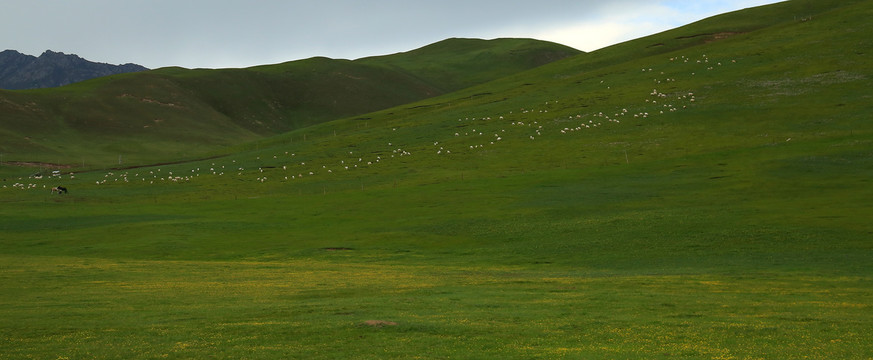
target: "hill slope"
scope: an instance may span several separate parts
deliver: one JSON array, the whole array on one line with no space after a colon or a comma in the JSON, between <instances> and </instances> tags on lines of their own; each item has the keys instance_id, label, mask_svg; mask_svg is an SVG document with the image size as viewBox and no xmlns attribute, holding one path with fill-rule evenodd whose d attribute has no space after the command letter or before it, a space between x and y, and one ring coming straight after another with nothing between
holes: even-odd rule
<instances>
[{"instance_id":1,"label":"hill slope","mask_svg":"<svg viewBox=\"0 0 873 360\"><path fill-rule=\"evenodd\" d=\"M494 80L508 75L544 65L578 53L573 50L547 42L533 42L522 39L507 39L489 40L452 38L401 54L365 58L357 60L359 63L399 70L423 80L445 93Z\"/></svg>"},{"instance_id":2,"label":"hill slope","mask_svg":"<svg viewBox=\"0 0 873 360\"><path fill-rule=\"evenodd\" d=\"M373 113L297 129L214 159L141 168L10 178L0 198L0 252L4 270L0 290L1 352L9 357L198 358L218 353L226 357L285 358L663 358L869 358L873 353L871 207L873 196L873 102L870 94L873 2L816 0L787 2L728 14L582 56L570 58L469 89ZM68 195L51 194L51 186L69 187ZM737 33L703 40L699 33Z\"/></svg>"},{"instance_id":3,"label":"hill slope","mask_svg":"<svg viewBox=\"0 0 873 360\"><path fill-rule=\"evenodd\" d=\"M129 64L115 65L91 62L72 54L66 54L47 50L38 57L22 54L13 50L6 50L0 53L0 89L31 89L57 87L99 77L123 73L145 71L149 69L139 65Z\"/></svg>"},{"instance_id":4,"label":"hill slope","mask_svg":"<svg viewBox=\"0 0 873 360\"><path fill-rule=\"evenodd\" d=\"M92 164L106 164L121 154L133 161L167 161L180 157L197 156L222 147L330 120L369 112L442 94L537 66L579 52L561 45L526 39L500 39L488 41L454 39L445 41L436 49L430 47L418 51L356 61L315 58L247 69L195 70L172 68L101 78L60 88L16 92L0 91L0 113L5 121L0 125L1 151L19 160L78 163L83 159ZM419 62L404 59L419 58L423 52L428 56L427 71L412 65ZM490 71L480 73L482 66Z\"/></svg>"}]
</instances>

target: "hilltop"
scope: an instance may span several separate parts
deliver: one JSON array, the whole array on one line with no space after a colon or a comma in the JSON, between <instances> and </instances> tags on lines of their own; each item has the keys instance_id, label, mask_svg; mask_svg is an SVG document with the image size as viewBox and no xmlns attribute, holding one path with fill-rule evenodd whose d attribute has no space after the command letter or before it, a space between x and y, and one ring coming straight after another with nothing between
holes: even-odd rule
<instances>
[{"instance_id":1,"label":"hilltop","mask_svg":"<svg viewBox=\"0 0 873 360\"><path fill-rule=\"evenodd\" d=\"M498 39L492 40L451 39L413 51L353 61L321 57L242 69L199 69L169 68L105 77L58 88L14 92L0 90L0 114L5 120L0 126L0 150L14 160L71 163L107 164L120 155L137 162L159 162L201 156L225 147L340 118L357 115L444 94L512 74L580 53L576 50L559 44L527 39Z\"/></svg>"},{"instance_id":2,"label":"hilltop","mask_svg":"<svg viewBox=\"0 0 873 360\"><path fill-rule=\"evenodd\" d=\"M0 89L9 89L14 90L58 87L99 77L125 73L144 71L149 70L140 65L130 63L117 65L89 61L74 54L68 54L47 50L38 57L24 54L14 50L0 51Z\"/></svg>"}]
</instances>

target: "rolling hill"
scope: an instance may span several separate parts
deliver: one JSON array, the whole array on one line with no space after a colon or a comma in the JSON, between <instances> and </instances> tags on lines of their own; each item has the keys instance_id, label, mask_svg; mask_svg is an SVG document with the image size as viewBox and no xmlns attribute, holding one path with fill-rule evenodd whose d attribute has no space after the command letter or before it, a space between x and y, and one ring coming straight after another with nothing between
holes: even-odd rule
<instances>
[{"instance_id":1,"label":"rolling hill","mask_svg":"<svg viewBox=\"0 0 873 360\"><path fill-rule=\"evenodd\" d=\"M737 358L867 359L873 354L871 209L873 166L873 102L870 94L873 2L865 1L793 1L719 15L679 28L555 62L464 89L381 110L307 126L229 149L210 159L125 169L66 169L30 177L6 165L0 196L0 304L0 354L9 358L411 358ZM64 196L50 193L59 184L70 189Z\"/></svg>"},{"instance_id":2,"label":"rolling hill","mask_svg":"<svg viewBox=\"0 0 873 360\"><path fill-rule=\"evenodd\" d=\"M450 39L411 52L354 61L323 58L316 58L245 69L200 69L166 68L143 72L106 77L58 88L0 93L0 136L3 140L0 150L10 159L41 162L80 163L84 157L86 163L99 166L108 164L121 155L133 163L170 161L183 157L197 157L224 147L339 118L361 114L450 92L580 53L563 45L527 39L498 39L494 40Z\"/></svg>"}]
</instances>

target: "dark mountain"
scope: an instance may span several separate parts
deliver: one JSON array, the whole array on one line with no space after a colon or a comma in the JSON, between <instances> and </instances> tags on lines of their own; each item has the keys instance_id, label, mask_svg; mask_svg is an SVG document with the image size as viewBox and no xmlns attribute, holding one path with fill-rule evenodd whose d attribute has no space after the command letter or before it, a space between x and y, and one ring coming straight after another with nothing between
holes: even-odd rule
<instances>
[{"instance_id":1,"label":"dark mountain","mask_svg":"<svg viewBox=\"0 0 873 360\"><path fill-rule=\"evenodd\" d=\"M73 54L65 54L61 52L46 51L38 57L20 53L14 50L6 50L0 53L0 88L16 90L56 87L99 77L123 73L143 71L148 69L142 66L134 64L113 65L109 64L92 62Z\"/></svg>"}]
</instances>

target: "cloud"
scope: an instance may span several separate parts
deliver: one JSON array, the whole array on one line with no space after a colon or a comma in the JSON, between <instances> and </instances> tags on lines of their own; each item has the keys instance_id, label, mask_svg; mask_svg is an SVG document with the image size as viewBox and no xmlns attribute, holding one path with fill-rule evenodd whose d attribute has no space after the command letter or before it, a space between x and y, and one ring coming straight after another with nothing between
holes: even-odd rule
<instances>
[{"instance_id":1,"label":"cloud","mask_svg":"<svg viewBox=\"0 0 873 360\"><path fill-rule=\"evenodd\" d=\"M519 34L527 34L531 37L563 44L588 52L619 43L668 30L719 14L744 8L762 5L775 2L771 0L749 0L739 1L710 0L693 2L675 1L667 1L624 4L618 7L608 9L598 16L590 17L553 25L543 29L527 29L515 30Z\"/></svg>"},{"instance_id":2,"label":"cloud","mask_svg":"<svg viewBox=\"0 0 873 360\"><path fill-rule=\"evenodd\" d=\"M503 28L494 29L491 35L509 37L527 37L559 43L584 51L591 51L621 42L648 35L674 27L662 19L675 18L677 14L669 8L653 2L626 2L614 4L585 11L578 11L574 13L564 13L563 17Z\"/></svg>"},{"instance_id":3,"label":"cloud","mask_svg":"<svg viewBox=\"0 0 873 360\"><path fill-rule=\"evenodd\" d=\"M636 24L632 27L625 23L617 21L596 21L553 28L530 34L530 37L562 44L581 50L589 52L614 44L639 37L643 35L652 33L659 29L656 24Z\"/></svg>"},{"instance_id":4,"label":"cloud","mask_svg":"<svg viewBox=\"0 0 873 360\"><path fill-rule=\"evenodd\" d=\"M511 2L492 0L452 0L438 1L376 0L365 2L354 0L309 1L297 0L263 0L256 2L237 0L212 1L208 0L79 0L75 1L11 0L0 13L0 44L30 54L38 54L47 49L77 54L90 60L113 63L136 62L152 68L175 65L190 67L243 67L281 62L316 56L351 59L411 50L449 37L525 37L553 41L587 51L672 28L716 13L774 1L762 0L704 0L692 2L673 0L540 0L536 2Z\"/></svg>"}]
</instances>

